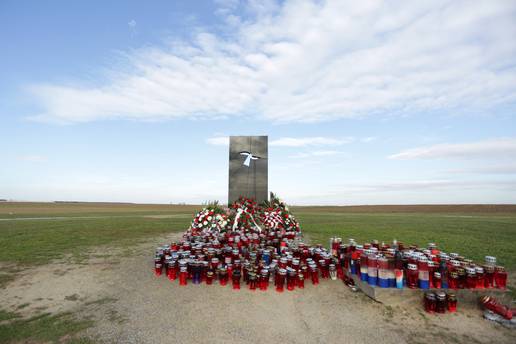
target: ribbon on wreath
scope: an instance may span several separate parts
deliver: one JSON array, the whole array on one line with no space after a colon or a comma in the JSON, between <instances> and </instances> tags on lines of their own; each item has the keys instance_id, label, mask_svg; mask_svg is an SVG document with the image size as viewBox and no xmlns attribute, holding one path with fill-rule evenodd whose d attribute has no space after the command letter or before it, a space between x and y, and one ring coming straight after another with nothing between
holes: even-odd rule
<instances>
[{"instance_id":1,"label":"ribbon on wreath","mask_svg":"<svg viewBox=\"0 0 516 344\"><path fill-rule=\"evenodd\" d=\"M235 231L238 225L238 219L245 213L249 215L255 227L258 229L259 233L263 232L262 231L261 227L257 224L252 214L250 214L247 210L247 209L242 208L238 208L237 211L232 228L233 231Z\"/></svg>"}]
</instances>

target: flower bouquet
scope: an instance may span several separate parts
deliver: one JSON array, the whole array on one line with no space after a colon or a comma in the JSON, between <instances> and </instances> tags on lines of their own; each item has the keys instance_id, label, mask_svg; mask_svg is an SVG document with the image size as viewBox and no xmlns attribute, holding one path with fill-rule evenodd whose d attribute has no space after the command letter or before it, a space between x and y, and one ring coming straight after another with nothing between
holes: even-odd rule
<instances>
[{"instance_id":1,"label":"flower bouquet","mask_svg":"<svg viewBox=\"0 0 516 344\"><path fill-rule=\"evenodd\" d=\"M229 223L228 220L228 216L226 212L223 208L219 206L217 202L214 202L209 204L195 215L191 223L190 230L194 235L198 235L203 233L212 232L223 232L226 230Z\"/></svg>"}]
</instances>

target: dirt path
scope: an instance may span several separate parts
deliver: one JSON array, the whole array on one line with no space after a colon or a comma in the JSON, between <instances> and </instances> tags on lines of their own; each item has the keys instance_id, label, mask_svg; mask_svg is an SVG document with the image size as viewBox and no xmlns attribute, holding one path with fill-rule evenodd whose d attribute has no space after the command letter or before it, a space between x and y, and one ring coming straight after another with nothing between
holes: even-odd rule
<instances>
[{"instance_id":1,"label":"dirt path","mask_svg":"<svg viewBox=\"0 0 516 344\"><path fill-rule=\"evenodd\" d=\"M481 319L481 311L472 306L461 309L460 313L431 316L424 313L419 304L392 308L373 302L361 293L353 293L339 281L323 281L317 288L308 284L305 289L280 294L272 290L266 292L246 290L234 291L229 287L198 285L178 286L177 281L172 283L164 277L156 278L152 270L153 247L165 240L171 240L174 235L137 246L130 255L119 250L107 249L95 251L87 265L52 264L26 271L5 289L0 291L0 304L13 311L23 304L29 304L18 310L27 315L43 311L57 312L76 311L79 316L93 316L97 325L83 333L101 342L114 343L291 343L444 343L457 342L480 343L515 343L516 333ZM120 254L127 254L122 260Z\"/></svg>"}]
</instances>

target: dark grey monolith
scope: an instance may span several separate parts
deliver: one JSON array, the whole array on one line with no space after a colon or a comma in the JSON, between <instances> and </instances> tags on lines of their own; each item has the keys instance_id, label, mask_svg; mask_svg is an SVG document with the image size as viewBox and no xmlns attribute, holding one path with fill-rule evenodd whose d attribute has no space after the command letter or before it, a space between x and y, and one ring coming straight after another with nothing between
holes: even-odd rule
<instances>
[{"instance_id":1,"label":"dark grey monolith","mask_svg":"<svg viewBox=\"0 0 516 344\"><path fill-rule=\"evenodd\" d=\"M229 157L229 186L228 203L230 204L237 200L241 196L255 199L259 203L268 199L268 136L230 136Z\"/></svg>"}]
</instances>

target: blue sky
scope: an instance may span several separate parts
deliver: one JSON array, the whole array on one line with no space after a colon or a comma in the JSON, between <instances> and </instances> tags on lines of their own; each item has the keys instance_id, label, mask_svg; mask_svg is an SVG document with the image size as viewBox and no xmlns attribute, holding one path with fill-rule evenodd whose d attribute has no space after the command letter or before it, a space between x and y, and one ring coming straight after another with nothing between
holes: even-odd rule
<instances>
[{"instance_id":1,"label":"blue sky","mask_svg":"<svg viewBox=\"0 0 516 344\"><path fill-rule=\"evenodd\" d=\"M212 199L227 200L227 135L269 135L269 188L294 204L516 203L516 1L234 1L20 1L0 0L0 145L0 198L43 201L62 200L196 203Z\"/></svg>"}]
</instances>

